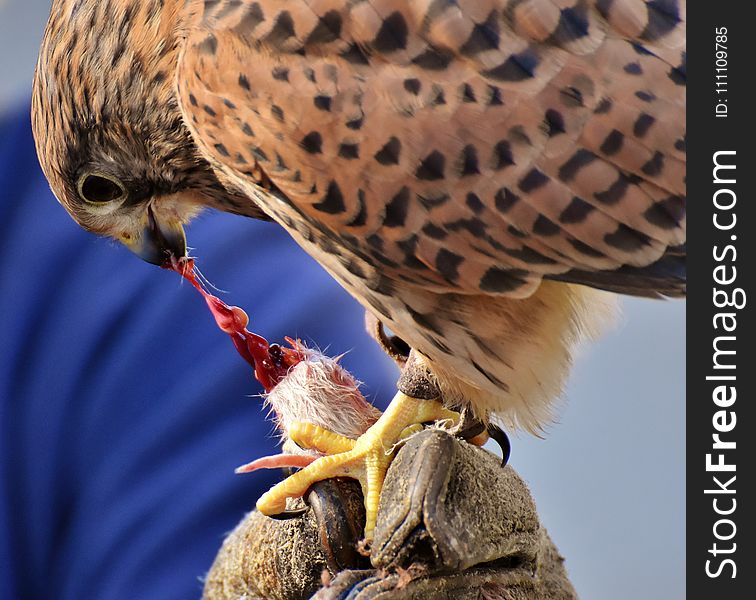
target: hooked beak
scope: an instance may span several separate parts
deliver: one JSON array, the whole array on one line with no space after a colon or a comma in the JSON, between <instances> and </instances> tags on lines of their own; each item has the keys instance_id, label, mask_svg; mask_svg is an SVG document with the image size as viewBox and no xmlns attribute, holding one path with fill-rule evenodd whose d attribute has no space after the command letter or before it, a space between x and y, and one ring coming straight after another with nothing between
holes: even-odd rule
<instances>
[{"instance_id":1,"label":"hooked beak","mask_svg":"<svg viewBox=\"0 0 756 600\"><path fill-rule=\"evenodd\" d=\"M142 229L136 236L121 240L124 245L132 252L145 261L162 267L171 266L175 260L186 257L186 240L183 228L180 222L171 220L165 221L158 221L151 207L148 207L146 222Z\"/></svg>"}]
</instances>

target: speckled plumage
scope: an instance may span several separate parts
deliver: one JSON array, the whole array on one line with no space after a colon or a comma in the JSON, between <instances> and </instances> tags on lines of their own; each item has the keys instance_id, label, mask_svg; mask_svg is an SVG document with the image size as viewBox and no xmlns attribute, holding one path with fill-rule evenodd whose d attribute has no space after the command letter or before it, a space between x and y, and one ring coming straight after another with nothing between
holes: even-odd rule
<instances>
[{"instance_id":1,"label":"speckled plumage","mask_svg":"<svg viewBox=\"0 0 756 600\"><path fill-rule=\"evenodd\" d=\"M644 296L683 296L685 289L685 1L669 0L253 0L105 2L57 0L46 36L35 82L34 125L41 161L59 201L89 230L127 240L149 204L157 217L187 221L202 205L276 220L365 306L424 356L450 402L472 405L482 417L491 413L533 431L542 426L566 376L573 344L604 318L605 295L585 286ZM79 197L76 182L87 169L113 173L128 189L128 198L116 206L87 206ZM100 32L90 22L117 23Z\"/></svg>"}]
</instances>

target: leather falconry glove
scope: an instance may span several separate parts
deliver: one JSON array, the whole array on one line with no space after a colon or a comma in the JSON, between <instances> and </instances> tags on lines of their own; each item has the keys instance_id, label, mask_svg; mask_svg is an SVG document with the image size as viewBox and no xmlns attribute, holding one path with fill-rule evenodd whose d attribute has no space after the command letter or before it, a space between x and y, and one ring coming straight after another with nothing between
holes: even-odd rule
<instances>
[{"instance_id":1,"label":"leather falconry glove","mask_svg":"<svg viewBox=\"0 0 756 600\"><path fill-rule=\"evenodd\" d=\"M524 600L577 598L558 551L539 521L535 504L524 482L510 466L501 467L499 457L438 429L427 429L411 437L399 451L388 472L381 498L375 537L367 557L357 551L365 518L359 484L350 480L331 480L315 484L300 506L310 505L303 515L286 521L270 519L256 512L249 513L225 541L206 579L204 598L213 600L266 599L369 600L377 599L489 599Z\"/></svg>"}]
</instances>

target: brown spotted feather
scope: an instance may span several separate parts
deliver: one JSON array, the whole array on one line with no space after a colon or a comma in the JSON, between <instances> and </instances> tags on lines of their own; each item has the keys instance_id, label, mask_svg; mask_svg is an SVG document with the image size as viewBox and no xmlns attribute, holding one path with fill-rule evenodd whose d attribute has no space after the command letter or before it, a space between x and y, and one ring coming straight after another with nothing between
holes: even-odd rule
<instances>
[{"instance_id":1,"label":"brown spotted feather","mask_svg":"<svg viewBox=\"0 0 756 600\"><path fill-rule=\"evenodd\" d=\"M59 199L84 226L114 237L148 201L155 211L172 211L186 222L200 205L256 216L263 212L286 228L344 287L425 357L450 401L471 405L482 416L492 413L511 423L535 431L547 421L551 402L561 391L575 342L599 327L607 298L593 288L643 296L685 295L685 0L175 0L135 2L128 21L143 24L96 45L84 44L90 12L111 11L122 20L128 3L58 0L55 4L35 84L35 128L41 159ZM70 157L77 153L99 168L107 159L148 181L155 195L103 217L77 202ZM64 139L90 139L89 147L70 149ZM84 60L66 65L67 51Z\"/></svg>"},{"instance_id":2,"label":"brown spotted feather","mask_svg":"<svg viewBox=\"0 0 756 600\"><path fill-rule=\"evenodd\" d=\"M251 195L364 304L426 356L449 394L470 402L480 413L495 412L532 430L545 421L549 398L557 396L570 360L570 347L589 325L602 299L580 288L542 283L543 277L642 296L684 295L685 189L685 89L684 2L620 0L552 0L304 1L196 3L179 72L179 93L195 137L229 177L246 180ZM278 190L277 194L257 194L247 164L258 164Z\"/></svg>"},{"instance_id":3,"label":"brown spotted feather","mask_svg":"<svg viewBox=\"0 0 756 600\"><path fill-rule=\"evenodd\" d=\"M444 292L530 294L542 275L559 275L571 270L609 270L650 265L684 240L684 222L669 214L672 226L647 217L661 201L684 196L684 156L674 145L684 138L684 120L672 117L684 109L684 89L676 68L655 54L657 47L667 54L679 44L684 14L675 2L554 2L547 0L516 2L342 2L198 2L178 84L187 111L197 120L196 135L210 141L230 131L237 144L232 152L221 144L208 144L207 150L233 172L244 171L234 158L259 165L308 222L328 231L339 245L380 265L382 274L394 280L419 277ZM512 281L500 287L489 283L503 269L513 269ZM245 124L254 129L254 137L242 134ZM207 102L192 104L191 95Z\"/></svg>"}]
</instances>

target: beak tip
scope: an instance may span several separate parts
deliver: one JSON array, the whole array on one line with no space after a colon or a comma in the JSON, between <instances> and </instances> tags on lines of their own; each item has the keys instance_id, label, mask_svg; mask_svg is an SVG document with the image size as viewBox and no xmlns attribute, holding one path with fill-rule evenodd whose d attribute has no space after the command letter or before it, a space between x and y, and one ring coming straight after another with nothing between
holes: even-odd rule
<instances>
[{"instance_id":1,"label":"beak tip","mask_svg":"<svg viewBox=\"0 0 756 600\"><path fill-rule=\"evenodd\" d=\"M163 268L173 268L178 261L187 258L186 240L184 230L180 222L176 221L158 221L150 207L147 222L137 237L125 244L129 250L145 261Z\"/></svg>"}]
</instances>

